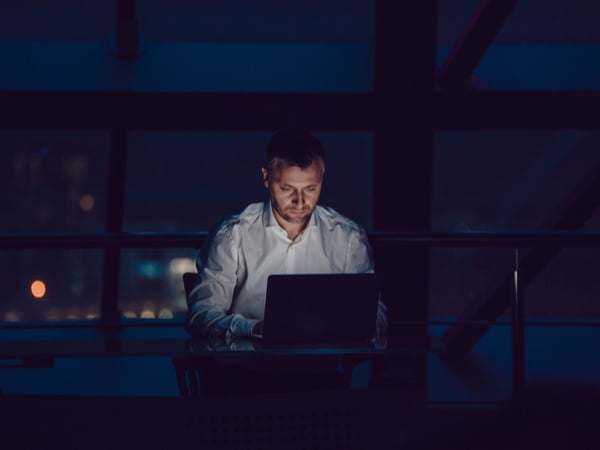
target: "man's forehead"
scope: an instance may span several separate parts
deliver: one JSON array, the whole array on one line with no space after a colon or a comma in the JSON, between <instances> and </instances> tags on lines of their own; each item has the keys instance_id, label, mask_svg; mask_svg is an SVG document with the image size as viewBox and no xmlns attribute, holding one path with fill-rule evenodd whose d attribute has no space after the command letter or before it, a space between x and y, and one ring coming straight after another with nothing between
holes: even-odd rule
<instances>
[{"instance_id":1,"label":"man's forehead","mask_svg":"<svg viewBox=\"0 0 600 450\"><path fill-rule=\"evenodd\" d=\"M289 166L291 165L277 167L273 170L272 177L274 181L282 183L319 183L322 179L323 176L321 167L317 164L313 164L310 166L303 169L298 166Z\"/></svg>"}]
</instances>

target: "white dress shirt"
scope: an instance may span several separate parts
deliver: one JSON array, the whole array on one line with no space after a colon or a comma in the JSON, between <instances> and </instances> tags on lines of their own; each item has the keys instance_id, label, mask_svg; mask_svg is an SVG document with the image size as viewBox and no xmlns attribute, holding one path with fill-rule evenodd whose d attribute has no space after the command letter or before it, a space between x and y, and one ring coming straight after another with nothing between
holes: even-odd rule
<instances>
[{"instance_id":1,"label":"white dress shirt","mask_svg":"<svg viewBox=\"0 0 600 450\"><path fill-rule=\"evenodd\" d=\"M209 239L197 261L199 277L188 298L187 328L191 335L244 337L251 336L254 325L263 319L268 275L275 274L328 273L358 273L373 272L374 263L365 231L360 226L330 208L319 206L315 208L305 229L293 240L289 239L286 232L276 221L269 201L249 205L241 213L230 216L221 223ZM385 306L380 302L378 317L378 329L385 328L386 320Z\"/></svg>"}]
</instances>

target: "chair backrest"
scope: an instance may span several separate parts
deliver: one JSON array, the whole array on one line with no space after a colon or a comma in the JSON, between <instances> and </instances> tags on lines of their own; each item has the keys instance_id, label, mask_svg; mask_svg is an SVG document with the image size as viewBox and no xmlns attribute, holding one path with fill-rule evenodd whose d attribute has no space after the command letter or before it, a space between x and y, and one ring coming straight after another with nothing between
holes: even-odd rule
<instances>
[{"instance_id":1,"label":"chair backrest","mask_svg":"<svg viewBox=\"0 0 600 450\"><path fill-rule=\"evenodd\" d=\"M196 363L194 358L186 355L173 356L172 362L175 368L177 381L179 390L180 396L184 398L200 398L200 376L198 364Z\"/></svg>"},{"instance_id":2,"label":"chair backrest","mask_svg":"<svg viewBox=\"0 0 600 450\"><path fill-rule=\"evenodd\" d=\"M187 272L182 275L183 281L184 289L186 297L188 299L189 295L195 284L198 274L193 272Z\"/></svg>"},{"instance_id":3,"label":"chair backrest","mask_svg":"<svg viewBox=\"0 0 600 450\"><path fill-rule=\"evenodd\" d=\"M199 377L198 368L193 363L194 359L187 356L175 356L172 360L175 369L179 391L181 396L185 398L195 398L199 397ZM189 298L190 293L195 284L198 274L194 272L187 272L182 275L183 286L185 293L186 299Z\"/></svg>"}]
</instances>

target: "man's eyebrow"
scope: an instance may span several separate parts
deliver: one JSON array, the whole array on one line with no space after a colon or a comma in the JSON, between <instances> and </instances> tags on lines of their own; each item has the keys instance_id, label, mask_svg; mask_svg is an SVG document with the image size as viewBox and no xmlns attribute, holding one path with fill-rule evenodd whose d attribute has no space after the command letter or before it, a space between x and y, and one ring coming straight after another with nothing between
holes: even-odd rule
<instances>
[{"instance_id":1,"label":"man's eyebrow","mask_svg":"<svg viewBox=\"0 0 600 450\"><path fill-rule=\"evenodd\" d=\"M279 182L277 183L281 185L279 186L285 187L296 188L292 185L287 183ZM306 188L316 187L320 184L318 183L314 183L309 185L308 185L303 188Z\"/></svg>"}]
</instances>

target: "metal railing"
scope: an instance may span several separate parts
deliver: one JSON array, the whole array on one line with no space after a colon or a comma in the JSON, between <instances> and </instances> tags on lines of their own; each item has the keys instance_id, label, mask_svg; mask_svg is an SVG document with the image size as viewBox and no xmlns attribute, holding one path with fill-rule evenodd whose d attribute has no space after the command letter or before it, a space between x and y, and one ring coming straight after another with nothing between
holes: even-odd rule
<instances>
[{"instance_id":1,"label":"metal railing","mask_svg":"<svg viewBox=\"0 0 600 450\"><path fill-rule=\"evenodd\" d=\"M480 231L482 232L369 232L368 236L371 243L394 243L411 246L430 247L471 247L526 248L540 247L553 248L600 248L600 233L564 231L504 232ZM187 232L175 233L153 232L107 232L105 233L0 233L0 249L33 248L199 248L209 234L206 232Z\"/></svg>"},{"instance_id":2,"label":"metal railing","mask_svg":"<svg viewBox=\"0 0 600 450\"><path fill-rule=\"evenodd\" d=\"M391 244L410 247L430 248L509 248L514 250L514 277L511 320L502 324L512 327L512 375L513 397L517 400L521 399L524 393L526 368L525 353L524 283L522 282L519 252L525 249L534 249L557 250L565 248L600 248L600 233L563 231L547 232L477 232L455 233L429 232L373 232L368 235L370 242L374 245L382 245ZM209 234L205 232L172 233L150 232L121 232L119 233L20 233L0 234L0 249L30 249L83 248L111 249L136 248L200 248ZM429 325L444 324L453 325L457 324L474 325L489 324L489 321L434 321L426 320L422 324ZM562 322L544 322L536 325L549 326L562 325ZM600 326L600 323L590 322L581 326ZM547 257L551 257L552 253L546 253Z\"/></svg>"}]
</instances>

